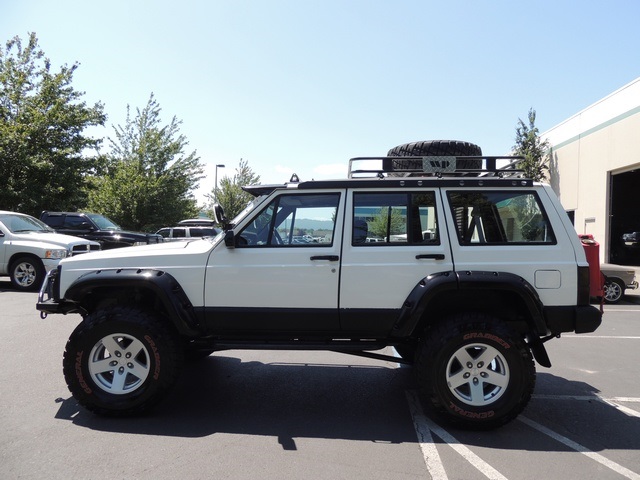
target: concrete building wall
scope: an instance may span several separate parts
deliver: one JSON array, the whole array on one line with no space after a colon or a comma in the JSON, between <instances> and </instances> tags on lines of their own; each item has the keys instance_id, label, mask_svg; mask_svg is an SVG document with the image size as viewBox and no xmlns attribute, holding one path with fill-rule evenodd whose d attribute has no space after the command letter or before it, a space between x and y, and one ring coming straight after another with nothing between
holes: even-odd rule
<instances>
[{"instance_id":1,"label":"concrete building wall","mask_svg":"<svg viewBox=\"0 0 640 480\"><path fill-rule=\"evenodd\" d=\"M552 149L549 177L549 181L567 211L573 211L575 228L578 233L591 233L601 245L601 261L609 261L608 254L610 241L609 235L610 207L610 176L635 169L640 169L640 77L610 95L542 134L542 138L548 139ZM629 208L638 208L638 200L630 199Z\"/></svg>"}]
</instances>

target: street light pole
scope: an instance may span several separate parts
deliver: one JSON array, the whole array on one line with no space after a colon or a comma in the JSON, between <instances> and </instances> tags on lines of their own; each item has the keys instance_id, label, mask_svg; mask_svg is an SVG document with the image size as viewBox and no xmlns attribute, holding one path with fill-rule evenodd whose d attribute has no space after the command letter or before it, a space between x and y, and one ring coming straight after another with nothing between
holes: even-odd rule
<instances>
[{"instance_id":1,"label":"street light pole","mask_svg":"<svg viewBox=\"0 0 640 480\"><path fill-rule=\"evenodd\" d=\"M215 167L215 175L214 194L214 203L217 203L218 183L217 179L218 173L218 168L225 168L225 165L223 164L217 164Z\"/></svg>"}]
</instances>

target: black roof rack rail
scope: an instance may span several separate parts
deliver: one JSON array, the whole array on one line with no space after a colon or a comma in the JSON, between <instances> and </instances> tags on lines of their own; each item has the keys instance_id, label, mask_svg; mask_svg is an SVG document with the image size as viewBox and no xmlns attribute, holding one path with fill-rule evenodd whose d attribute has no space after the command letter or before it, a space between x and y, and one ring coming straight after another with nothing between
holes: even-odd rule
<instances>
[{"instance_id":1,"label":"black roof rack rail","mask_svg":"<svg viewBox=\"0 0 640 480\"><path fill-rule=\"evenodd\" d=\"M524 170L517 168L519 163L524 160L523 156L396 156L392 157L354 157L349 160L348 178L377 177L383 178L388 176L435 177L458 177L462 176L481 177L496 177L503 178L514 177L523 178ZM481 168L457 168L457 164L470 165L479 164ZM366 162L365 168L354 168L355 164L361 162ZM498 161L508 162L498 168Z\"/></svg>"}]
</instances>

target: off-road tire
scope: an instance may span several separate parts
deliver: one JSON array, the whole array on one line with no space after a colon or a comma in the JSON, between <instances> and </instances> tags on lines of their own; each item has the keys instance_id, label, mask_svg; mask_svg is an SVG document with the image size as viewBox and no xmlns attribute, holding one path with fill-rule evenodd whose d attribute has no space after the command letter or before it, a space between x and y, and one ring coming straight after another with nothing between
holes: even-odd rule
<instances>
[{"instance_id":1,"label":"off-road tire","mask_svg":"<svg viewBox=\"0 0 640 480\"><path fill-rule=\"evenodd\" d=\"M176 334L153 313L131 307L115 306L100 310L88 315L74 331L68 340L63 360L63 371L69 389L80 405L95 413L110 416L127 416L140 414L148 410L158 402L176 381L183 362L182 349Z\"/></svg>"},{"instance_id":2,"label":"off-road tire","mask_svg":"<svg viewBox=\"0 0 640 480\"><path fill-rule=\"evenodd\" d=\"M464 313L455 315L433 327L426 333L424 342L417 352L414 370L419 384L436 415L452 425L468 429L485 430L500 427L518 416L530 400L535 384L536 373L531 353L524 340L504 323L488 315L477 313Z\"/></svg>"},{"instance_id":3,"label":"off-road tire","mask_svg":"<svg viewBox=\"0 0 640 480\"><path fill-rule=\"evenodd\" d=\"M18 258L12 261L9 273L10 279L15 288L21 291L33 291L38 290L44 281L45 273L45 269L41 260L36 257L25 255Z\"/></svg>"},{"instance_id":4,"label":"off-road tire","mask_svg":"<svg viewBox=\"0 0 640 480\"><path fill-rule=\"evenodd\" d=\"M430 141L424 141L414 142L397 146L388 151L387 156L391 157L398 156L415 156L419 157L430 156L482 156L482 151L479 146L469 142L448 140L434 140ZM392 160L393 168L398 170L409 169L422 169L422 159L417 160ZM457 169L482 169L482 159L459 159L457 162Z\"/></svg>"}]
</instances>

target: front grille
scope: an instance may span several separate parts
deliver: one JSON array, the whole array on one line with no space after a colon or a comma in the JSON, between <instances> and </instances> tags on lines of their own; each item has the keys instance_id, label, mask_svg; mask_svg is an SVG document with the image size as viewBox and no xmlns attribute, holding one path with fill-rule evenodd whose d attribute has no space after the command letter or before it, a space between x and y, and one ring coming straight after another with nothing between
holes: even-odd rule
<instances>
[{"instance_id":1,"label":"front grille","mask_svg":"<svg viewBox=\"0 0 640 480\"><path fill-rule=\"evenodd\" d=\"M93 251L97 251L101 250L99 245L87 244L82 244L80 245L75 245L72 247L71 256L72 256Z\"/></svg>"}]
</instances>

